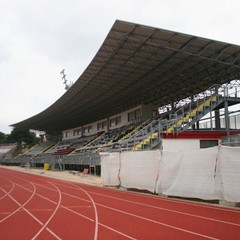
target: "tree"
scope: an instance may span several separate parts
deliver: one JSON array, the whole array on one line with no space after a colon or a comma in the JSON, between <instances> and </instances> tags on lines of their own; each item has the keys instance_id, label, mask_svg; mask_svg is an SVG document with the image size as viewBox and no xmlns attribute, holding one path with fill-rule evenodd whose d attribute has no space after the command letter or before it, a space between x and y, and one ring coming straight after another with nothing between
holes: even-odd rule
<instances>
[{"instance_id":1,"label":"tree","mask_svg":"<svg viewBox=\"0 0 240 240\"><path fill-rule=\"evenodd\" d=\"M5 144L6 142L6 135L4 133L0 132L0 144Z\"/></svg>"},{"instance_id":2,"label":"tree","mask_svg":"<svg viewBox=\"0 0 240 240\"><path fill-rule=\"evenodd\" d=\"M36 134L27 130L16 128L15 127L7 137L6 141L9 143L18 143L18 145L22 145L24 144L26 146L31 146L38 143L39 142L39 138L37 138Z\"/></svg>"}]
</instances>

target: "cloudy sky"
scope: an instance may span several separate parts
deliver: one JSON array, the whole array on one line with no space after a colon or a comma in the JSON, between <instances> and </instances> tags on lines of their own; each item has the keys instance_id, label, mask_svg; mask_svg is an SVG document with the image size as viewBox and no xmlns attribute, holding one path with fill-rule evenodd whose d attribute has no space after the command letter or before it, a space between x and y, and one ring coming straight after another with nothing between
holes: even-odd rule
<instances>
[{"instance_id":1,"label":"cloudy sky","mask_svg":"<svg viewBox=\"0 0 240 240\"><path fill-rule=\"evenodd\" d=\"M116 19L127 21L204 37L240 45L240 2L235 0L203 0L199 1L189 0L69 0L0 0L0 128L0 132L7 133L11 132L9 125L26 119L44 110L56 101L65 91L60 72L64 67L67 80L75 82L88 65L98 50Z\"/></svg>"}]
</instances>

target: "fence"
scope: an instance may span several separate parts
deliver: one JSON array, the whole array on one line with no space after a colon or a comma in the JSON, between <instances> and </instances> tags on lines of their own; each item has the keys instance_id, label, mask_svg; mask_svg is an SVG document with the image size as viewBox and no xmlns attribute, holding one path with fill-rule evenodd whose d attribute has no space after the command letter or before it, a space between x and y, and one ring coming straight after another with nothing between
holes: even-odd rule
<instances>
[{"instance_id":1,"label":"fence","mask_svg":"<svg viewBox=\"0 0 240 240\"><path fill-rule=\"evenodd\" d=\"M240 151L239 147L232 147L221 146L217 147L190 151L173 152L169 152L157 150L153 151L110 153L101 153L101 175L103 185L120 186L126 188L135 188L149 191L155 193L181 197L198 198L208 200L224 200L232 202L240 202L240 190L239 186L240 178L240 161L239 157Z\"/></svg>"},{"instance_id":2,"label":"fence","mask_svg":"<svg viewBox=\"0 0 240 240\"><path fill-rule=\"evenodd\" d=\"M239 146L240 148L240 134L236 134L238 135L233 135L227 136L222 138L222 140L221 144L225 146L230 146L234 147Z\"/></svg>"}]
</instances>

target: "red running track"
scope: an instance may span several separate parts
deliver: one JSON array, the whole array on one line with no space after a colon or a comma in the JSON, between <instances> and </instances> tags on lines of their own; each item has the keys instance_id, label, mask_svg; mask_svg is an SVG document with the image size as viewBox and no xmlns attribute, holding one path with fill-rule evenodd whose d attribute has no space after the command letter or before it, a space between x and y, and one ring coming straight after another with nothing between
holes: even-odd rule
<instances>
[{"instance_id":1,"label":"red running track","mask_svg":"<svg viewBox=\"0 0 240 240\"><path fill-rule=\"evenodd\" d=\"M145 239L150 240L159 239L164 240L211 239L240 240L240 210L200 204L178 200L163 198L158 196L146 195L85 185L11 170L0 167L0 238L5 240L10 239L33 239L42 240L61 239L106 240L129 239Z\"/></svg>"}]
</instances>

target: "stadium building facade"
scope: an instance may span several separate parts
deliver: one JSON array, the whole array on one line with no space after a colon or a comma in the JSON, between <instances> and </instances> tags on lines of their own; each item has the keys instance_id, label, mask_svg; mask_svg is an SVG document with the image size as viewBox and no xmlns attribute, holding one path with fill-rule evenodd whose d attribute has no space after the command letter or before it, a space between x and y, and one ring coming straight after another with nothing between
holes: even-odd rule
<instances>
[{"instance_id":1,"label":"stadium building facade","mask_svg":"<svg viewBox=\"0 0 240 240\"><path fill-rule=\"evenodd\" d=\"M90 173L101 174L101 164L104 168L103 182L107 185L121 185L124 181L119 181L120 168L124 166L122 177L131 172L136 175L134 184L125 181L125 188L136 187L141 178L155 176L150 186L138 186L159 193L163 193L159 176L164 155L168 159L174 158L177 162L175 166L181 168L180 162L188 161L193 155L187 152L182 155L182 151L198 151L202 148L213 148L207 152L195 152L206 159L206 153L211 155L211 166L216 170L219 166L214 164L225 161L224 155L228 150L218 147L224 143L235 148L234 153L229 155L234 159L238 154L240 142L240 117L239 113L240 95L240 46L176 32L117 20L113 25L102 45L89 65L80 77L66 93L47 109L32 117L12 125L13 127L43 131L52 135L62 135L61 141L57 143L42 143L32 148L28 152L14 160L15 162L42 165L47 161L53 168L81 170L88 168ZM217 184L213 198L221 199L219 185L215 181L216 172L203 168L211 174L213 187ZM141 171L136 174L136 169L148 169L146 161L151 154L151 166L150 175L145 175ZM197 197L208 196L204 194L189 195L184 189L182 196L178 191L177 196ZM125 159L142 159L132 165ZM239 190L237 197L233 197L232 201L236 202L240 195ZM164 193L175 195L168 188ZM239 172L235 177L236 183L240 178ZM230 189L230 195L236 190ZM137 163L144 164L140 168ZM198 164L203 163L199 158ZM184 176L188 175L184 169ZM193 191L193 184L189 187ZM183 181L192 181L187 178ZM232 199L226 196L226 200Z\"/></svg>"}]
</instances>

